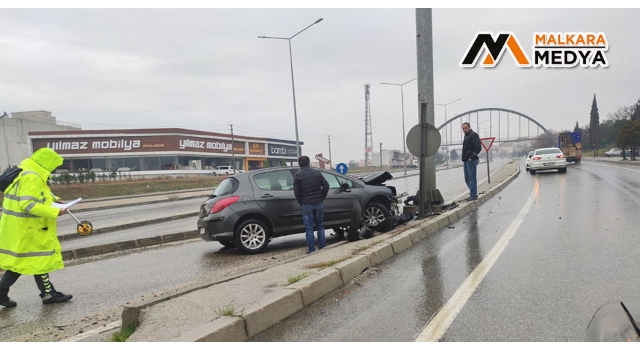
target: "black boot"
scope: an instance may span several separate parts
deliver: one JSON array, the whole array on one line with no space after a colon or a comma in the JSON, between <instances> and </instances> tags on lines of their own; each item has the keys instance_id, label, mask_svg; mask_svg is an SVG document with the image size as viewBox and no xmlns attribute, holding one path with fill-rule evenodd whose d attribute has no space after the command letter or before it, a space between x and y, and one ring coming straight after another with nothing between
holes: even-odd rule
<instances>
[{"instance_id":1,"label":"black boot","mask_svg":"<svg viewBox=\"0 0 640 350\"><path fill-rule=\"evenodd\" d=\"M43 304L63 303L68 301L72 299L74 297L71 295L66 295L62 293L55 290L54 290L49 293L43 294L41 292L40 296Z\"/></svg>"},{"instance_id":2,"label":"black boot","mask_svg":"<svg viewBox=\"0 0 640 350\"><path fill-rule=\"evenodd\" d=\"M13 307L17 306L17 303L12 300L8 297L8 293L9 289L7 288L0 288L0 305L4 306L5 307Z\"/></svg>"}]
</instances>

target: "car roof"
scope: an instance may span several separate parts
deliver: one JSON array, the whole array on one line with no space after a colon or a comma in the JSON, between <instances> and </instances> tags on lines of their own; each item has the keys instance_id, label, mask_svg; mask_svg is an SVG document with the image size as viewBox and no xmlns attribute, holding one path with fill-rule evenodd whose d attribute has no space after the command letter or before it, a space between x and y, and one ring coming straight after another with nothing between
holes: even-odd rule
<instances>
[{"instance_id":1,"label":"car roof","mask_svg":"<svg viewBox=\"0 0 640 350\"><path fill-rule=\"evenodd\" d=\"M550 147L548 148L540 148L535 150L537 153L537 151L546 150L557 150L561 152L562 152L559 148L555 147Z\"/></svg>"}]
</instances>

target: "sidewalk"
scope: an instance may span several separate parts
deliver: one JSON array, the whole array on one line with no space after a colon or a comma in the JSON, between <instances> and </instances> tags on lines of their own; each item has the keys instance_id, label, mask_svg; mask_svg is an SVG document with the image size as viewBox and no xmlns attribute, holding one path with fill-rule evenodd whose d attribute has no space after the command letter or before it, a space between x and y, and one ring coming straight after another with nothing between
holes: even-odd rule
<instances>
[{"instance_id":1,"label":"sidewalk","mask_svg":"<svg viewBox=\"0 0 640 350\"><path fill-rule=\"evenodd\" d=\"M415 221L384 234L379 234L370 239L353 242L341 242L323 250L291 259L280 264L240 274L137 304L125 306L122 317L122 329L130 324L138 324L138 328L128 341L146 342L185 341L244 341L276 325L312 303L348 283L368 269L381 263L463 217L503 189L520 174L519 161L512 161L493 175L491 184L484 183L479 186L479 193L483 193L476 202L459 201L457 208L430 218ZM303 277L300 281L289 284L288 280L295 277ZM224 309L235 316L222 316Z\"/></svg>"},{"instance_id":2,"label":"sidewalk","mask_svg":"<svg viewBox=\"0 0 640 350\"><path fill-rule=\"evenodd\" d=\"M122 207L134 205L146 204L193 198L207 196L213 192L213 188L201 188L203 189L198 189L179 191L173 191L140 195L117 197L113 197L94 199L84 200L70 208L73 213L91 210L96 210L115 207Z\"/></svg>"},{"instance_id":3,"label":"sidewalk","mask_svg":"<svg viewBox=\"0 0 640 350\"><path fill-rule=\"evenodd\" d=\"M640 160L632 161L627 158L627 160L624 160L620 157L596 157L598 158L590 157L584 157L582 161L600 162L613 164L620 165L629 165L640 166Z\"/></svg>"}]
</instances>

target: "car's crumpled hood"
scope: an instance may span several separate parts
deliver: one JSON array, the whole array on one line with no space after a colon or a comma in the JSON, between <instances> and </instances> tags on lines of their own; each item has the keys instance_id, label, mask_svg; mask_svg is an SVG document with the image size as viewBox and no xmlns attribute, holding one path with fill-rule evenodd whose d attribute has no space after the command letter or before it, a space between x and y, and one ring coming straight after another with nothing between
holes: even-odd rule
<instances>
[{"instance_id":1,"label":"car's crumpled hood","mask_svg":"<svg viewBox=\"0 0 640 350\"><path fill-rule=\"evenodd\" d=\"M380 171L368 175L360 179L363 181L367 184L372 185L382 185L388 180L392 179L393 177L389 172L385 171Z\"/></svg>"}]
</instances>

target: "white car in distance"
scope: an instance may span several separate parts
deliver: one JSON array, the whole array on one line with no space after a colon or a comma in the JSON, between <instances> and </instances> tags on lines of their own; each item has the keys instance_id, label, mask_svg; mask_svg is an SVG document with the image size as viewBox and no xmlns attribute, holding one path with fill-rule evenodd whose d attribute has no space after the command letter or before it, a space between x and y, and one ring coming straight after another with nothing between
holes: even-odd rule
<instances>
[{"instance_id":1,"label":"white car in distance","mask_svg":"<svg viewBox=\"0 0 640 350\"><path fill-rule=\"evenodd\" d=\"M213 171L213 175L216 176L226 176L244 172L245 171L236 169L232 166L217 166Z\"/></svg>"},{"instance_id":2,"label":"white car in distance","mask_svg":"<svg viewBox=\"0 0 640 350\"><path fill-rule=\"evenodd\" d=\"M530 151L527 156L525 162L525 170L528 171L529 171L532 157L534 153L534 151Z\"/></svg>"},{"instance_id":3,"label":"white car in distance","mask_svg":"<svg viewBox=\"0 0 640 350\"><path fill-rule=\"evenodd\" d=\"M540 149L536 149L533 154L530 163L529 168L529 172L531 175L535 175L536 171L545 170L552 170L557 169L561 173L566 173L567 165L565 156L562 151L558 148L544 148Z\"/></svg>"}]
</instances>

